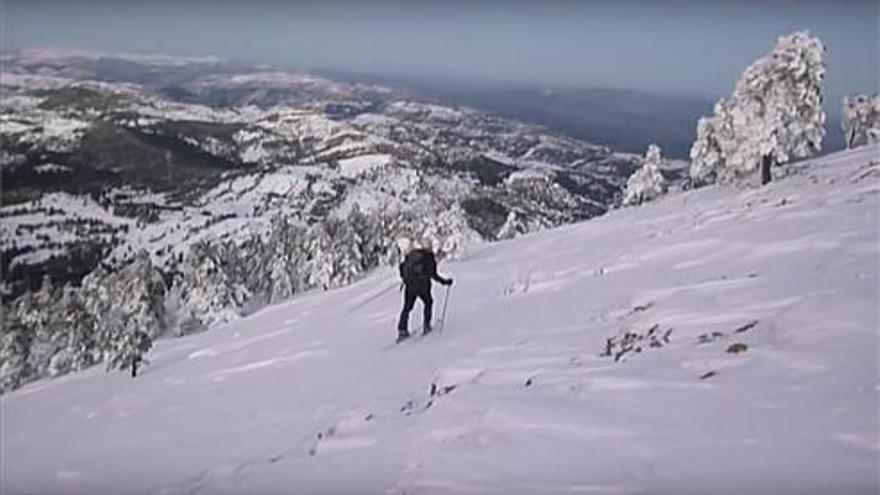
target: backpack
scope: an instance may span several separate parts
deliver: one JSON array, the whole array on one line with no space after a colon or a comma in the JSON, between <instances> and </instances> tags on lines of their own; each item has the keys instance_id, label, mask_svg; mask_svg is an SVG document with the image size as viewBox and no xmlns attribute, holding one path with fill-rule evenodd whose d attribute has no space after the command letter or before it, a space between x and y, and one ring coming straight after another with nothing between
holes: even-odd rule
<instances>
[{"instance_id":1,"label":"backpack","mask_svg":"<svg viewBox=\"0 0 880 495\"><path fill-rule=\"evenodd\" d=\"M415 250L408 253L400 266L400 274L404 281L410 281L431 278L431 254L423 250Z\"/></svg>"}]
</instances>

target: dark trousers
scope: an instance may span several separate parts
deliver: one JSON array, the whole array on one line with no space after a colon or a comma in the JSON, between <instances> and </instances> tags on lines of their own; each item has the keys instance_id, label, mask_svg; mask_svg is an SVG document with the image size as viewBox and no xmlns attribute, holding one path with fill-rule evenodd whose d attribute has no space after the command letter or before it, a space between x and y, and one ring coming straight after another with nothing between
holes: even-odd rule
<instances>
[{"instance_id":1,"label":"dark trousers","mask_svg":"<svg viewBox=\"0 0 880 495\"><path fill-rule=\"evenodd\" d=\"M433 300L431 294L431 282L428 280L423 282L419 281L406 284L404 294L404 305L400 315L398 330L401 333L406 333L408 329L408 323L409 315L415 304L416 299L421 299L423 306L423 328L429 328L431 324Z\"/></svg>"}]
</instances>

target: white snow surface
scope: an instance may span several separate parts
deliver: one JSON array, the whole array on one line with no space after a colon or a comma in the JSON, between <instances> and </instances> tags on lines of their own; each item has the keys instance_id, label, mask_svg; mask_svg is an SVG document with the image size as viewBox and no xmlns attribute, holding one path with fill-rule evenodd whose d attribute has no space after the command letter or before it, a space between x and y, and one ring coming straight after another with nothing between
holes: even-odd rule
<instances>
[{"instance_id":1,"label":"white snow surface","mask_svg":"<svg viewBox=\"0 0 880 495\"><path fill-rule=\"evenodd\" d=\"M303 296L202 334L158 341L138 379L100 368L36 383L0 397L2 440L0 490L3 494L409 494L608 494L631 493L662 494L872 494L878 491L878 313L880 149L874 145L794 165L790 176L754 191L712 187L666 196L640 207L617 210L601 218L477 248L439 266L442 274L456 278L451 292L435 286L436 315L441 315L445 294L451 294L443 332L389 349L401 301L394 270L384 269L346 288ZM607 339L628 332L644 334L655 324L670 340L620 358L600 357ZM725 352L735 342L748 346L744 353ZM419 305L411 316L411 329L420 319Z\"/></svg>"}]
</instances>

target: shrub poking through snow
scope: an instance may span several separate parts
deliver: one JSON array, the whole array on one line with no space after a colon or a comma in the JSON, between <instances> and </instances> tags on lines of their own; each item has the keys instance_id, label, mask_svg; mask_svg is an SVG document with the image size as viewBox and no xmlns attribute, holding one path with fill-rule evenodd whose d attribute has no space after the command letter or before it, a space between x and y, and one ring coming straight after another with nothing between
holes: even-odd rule
<instances>
[{"instance_id":1,"label":"shrub poking through snow","mask_svg":"<svg viewBox=\"0 0 880 495\"><path fill-rule=\"evenodd\" d=\"M743 352L745 352L748 348L747 344L742 343L739 342L732 344L726 349L727 353L737 354Z\"/></svg>"},{"instance_id":2,"label":"shrub poking through snow","mask_svg":"<svg viewBox=\"0 0 880 495\"><path fill-rule=\"evenodd\" d=\"M599 357L612 357L616 363L630 354L637 354L649 349L662 347L666 344L670 343L670 337L673 330L670 328L662 332L659 324L655 324L643 333L627 332L622 335L617 336L606 339L605 348Z\"/></svg>"}]
</instances>

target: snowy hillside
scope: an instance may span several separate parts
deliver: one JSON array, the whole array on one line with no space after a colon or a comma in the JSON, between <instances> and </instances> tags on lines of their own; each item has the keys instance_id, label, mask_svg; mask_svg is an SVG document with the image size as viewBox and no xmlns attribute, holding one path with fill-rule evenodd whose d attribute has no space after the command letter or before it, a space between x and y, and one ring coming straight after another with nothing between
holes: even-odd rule
<instances>
[{"instance_id":1,"label":"snowy hillside","mask_svg":"<svg viewBox=\"0 0 880 495\"><path fill-rule=\"evenodd\" d=\"M440 273L455 278L443 333L388 350L400 304L395 274L386 269L346 288L303 295L207 333L158 341L138 379L96 368L49 381L39 381L0 397L2 424L1 491L5 494L274 494L281 493L472 494L637 493L660 494L872 494L878 492L878 291L880 148L867 147L790 166L789 176L757 190L710 187L667 196L638 208L622 209L596 219L473 249L456 261L441 263ZM438 315L446 289L434 287Z\"/></svg>"}]
</instances>

